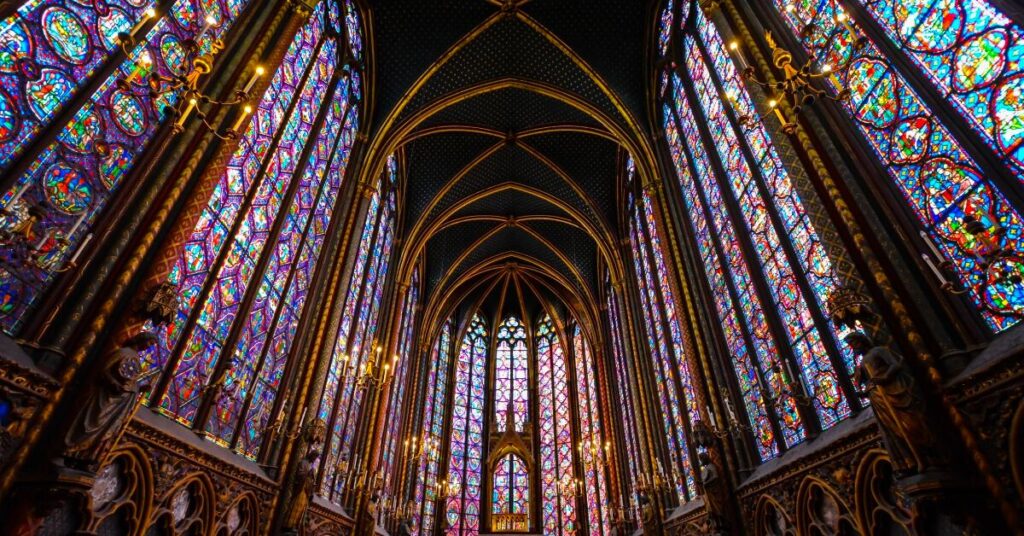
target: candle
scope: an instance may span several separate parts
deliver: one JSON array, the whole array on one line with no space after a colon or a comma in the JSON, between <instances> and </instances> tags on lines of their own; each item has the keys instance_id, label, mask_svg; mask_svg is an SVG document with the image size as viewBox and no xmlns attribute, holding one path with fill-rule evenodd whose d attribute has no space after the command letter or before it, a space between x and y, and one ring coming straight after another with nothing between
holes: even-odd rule
<instances>
[{"instance_id":1,"label":"candle","mask_svg":"<svg viewBox=\"0 0 1024 536\"><path fill-rule=\"evenodd\" d=\"M197 104L197 99L190 99L189 103L185 110L181 115L175 124L179 127L182 127L187 118L191 113Z\"/></svg>"},{"instance_id":2,"label":"candle","mask_svg":"<svg viewBox=\"0 0 1024 536\"><path fill-rule=\"evenodd\" d=\"M246 105L243 110L243 112L239 115L231 129L233 132L238 132L242 125L244 121L252 111L252 106Z\"/></svg>"},{"instance_id":3,"label":"candle","mask_svg":"<svg viewBox=\"0 0 1024 536\"><path fill-rule=\"evenodd\" d=\"M718 428L718 424L715 417L714 411L709 410L707 413L712 426L712 428L716 429Z\"/></svg>"},{"instance_id":4,"label":"candle","mask_svg":"<svg viewBox=\"0 0 1024 536\"><path fill-rule=\"evenodd\" d=\"M51 227L47 232L41 239L35 247L36 251L41 250L44 245L48 242L51 237L53 233L53 229Z\"/></svg>"},{"instance_id":5,"label":"candle","mask_svg":"<svg viewBox=\"0 0 1024 536\"><path fill-rule=\"evenodd\" d=\"M932 271L941 284L944 286L949 284L948 282L937 266L936 266L928 255L922 253L922 257L925 262Z\"/></svg>"},{"instance_id":6,"label":"candle","mask_svg":"<svg viewBox=\"0 0 1024 536\"><path fill-rule=\"evenodd\" d=\"M156 11L151 7L143 12L143 17L132 27L129 33L130 39L134 39L137 34L150 19L156 16Z\"/></svg>"},{"instance_id":7,"label":"candle","mask_svg":"<svg viewBox=\"0 0 1024 536\"><path fill-rule=\"evenodd\" d=\"M944 258L944 257L932 240L930 239L925 231L919 231L919 235L931 251L935 258L941 262Z\"/></svg>"},{"instance_id":8,"label":"candle","mask_svg":"<svg viewBox=\"0 0 1024 536\"><path fill-rule=\"evenodd\" d=\"M849 34L852 39L856 39L856 32L850 22L848 15L840 8L837 13L836 20L841 24L842 24Z\"/></svg>"},{"instance_id":9,"label":"candle","mask_svg":"<svg viewBox=\"0 0 1024 536\"><path fill-rule=\"evenodd\" d=\"M198 35L195 40L197 42L201 41L202 39L209 30L216 22L216 21L212 15L207 15L204 19L204 23Z\"/></svg>"},{"instance_id":10,"label":"candle","mask_svg":"<svg viewBox=\"0 0 1024 536\"><path fill-rule=\"evenodd\" d=\"M69 237L73 236L78 229L84 221L87 214L88 213L84 210L77 219L72 227L68 232L66 236Z\"/></svg>"},{"instance_id":11,"label":"candle","mask_svg":"<svg viewBox=\"0 0 1024 536\"><path fill-rule=\"evenodd\" d=\"M91 241L93 237L93 233L88 233L85 237L79 247L75 253L69 261L69 265L74 265L84 249Z\"/></svg>"},{"instance_id":12,"label":"candle","mask_svg":"<svg viewBox=\"0 0 1024 536\"><path fill-rule=\"evenodd\" d=\"M262 66L257 66L256 70L248 82L243 90L243 93L248 94L259 78L264 74L264 70Z\"/></svg>"},{"instance_id":13,"label":"candle","mask_svg":"<svg viewBox=\"0 0 1024 536\"><path fill-rule=\"evenodd\" d=\"M300 417L299 422L300 424L303 423L308 409L308 407L304 407L303 411Z\"/></svg>"},{"instance_id":14,"label":"candle","mask_svg":"<svg viewBox=\"0 0 1024 536\"><path fill-rule=\"evenodd\" d=\"M730 50L734 52L741 71L748 69L748 65L737 41L734 40L730 42L728 46Z\"/></svg>"},{"instance_id":15,"label":"candle","mask_svg":"<svg viewBox=\"0 0 1024 536\"><path fill-rule=\"evenodd\" d=\"M768 103L770 108L771 108L782 125L786 125L787 121L778 106L778 101L774 99L770 99Z\"/></svg>"}]
</instances>

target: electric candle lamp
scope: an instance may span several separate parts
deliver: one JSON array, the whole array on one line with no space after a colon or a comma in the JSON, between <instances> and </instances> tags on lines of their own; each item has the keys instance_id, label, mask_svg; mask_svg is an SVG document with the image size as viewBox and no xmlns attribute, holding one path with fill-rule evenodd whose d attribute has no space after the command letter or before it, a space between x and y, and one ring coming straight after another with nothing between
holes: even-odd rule
<instances>
[{"instance_id":1,"label":"electric candle lamp","mask_svg":"<svg viewBox=\"0 0 1024 536\"><path fill-rule=\"evenodd\" d=\"M257 66L256 69L243 90L243 93L248 94L257 81L265 72L263 66Z\"/></svg>"},{"instance_id":2,"label":"electric candle lamp","mask_svg":"<svg viewBox=\"0 0 1024 536\"><path fill-rule=\"evenodd\" d=\"M253 108L247 104L243 109L243 113L239 115L235 122L232 126L231 131L238 132L246 118L252 113ZM346 357L342 356L342 361L344 361Z\"/></svg>"},{"instance_id":3,"label":"electric candle lamp","mask_svg":"<svg viewBox=\"0 0 1024 536\"><path fill-rule=\"evenodd\" d=\"M179 127L182 127L187 118L192 112L195 108L197 104L197 99L190 99L188 105L175 124Z\"/></svg>"},{"instance_id":4,"label":"electric candle lamp","mask_svg":"<svg viewBox=\"0 0 1024 536\"><path fill-rule=\"evenodd\" d=\"M148 21L156 16L156 12L154 8L150 7L144 11L143 16L131 29L129 33L129 39L134 40L134 39L138 33L144 26Z\"/></svg>"}]
</instances>

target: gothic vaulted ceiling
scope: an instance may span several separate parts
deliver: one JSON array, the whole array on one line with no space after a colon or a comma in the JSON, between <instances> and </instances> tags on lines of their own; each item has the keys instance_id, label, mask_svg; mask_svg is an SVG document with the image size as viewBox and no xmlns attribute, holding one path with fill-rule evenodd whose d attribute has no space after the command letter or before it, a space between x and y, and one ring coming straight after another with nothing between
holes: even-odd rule
<instances>
[{"instance_id":1,"label":"gothic vaulted ceiling","mask_svg":"<svg viewBox=\"0 0 1024 536\"><path fill-rule=\"evenodd\" d=\"M649 30L655 7L648 1L570 0L391 0L374 3L369 11L374 45L372 70L375 84L369 162L378 167L387 155L397 151L406 179L402 218L405 240L400 277L407 280L417 262L426 288L427 308L436 321L465 302L493 311L532 313L544 302L565 304L586 321L596 302L603 269L620 270L618 231L619 178L626 153L650 153L646 103Z\"/></svg>"}]
</instances>

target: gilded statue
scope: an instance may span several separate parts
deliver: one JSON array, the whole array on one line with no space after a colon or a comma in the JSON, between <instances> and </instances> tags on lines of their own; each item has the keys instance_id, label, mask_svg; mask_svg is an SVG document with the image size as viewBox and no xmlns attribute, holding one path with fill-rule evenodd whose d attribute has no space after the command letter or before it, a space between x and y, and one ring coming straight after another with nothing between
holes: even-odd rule
<instances>
[{"instance_id":1,"label":"gilded statue","mask_svg":"<svg viewBox=\"0 0 1024 536\"><path fill-rule=\"evenodd\" d=\"M855 383L866 388L859 393L870 400L885 443L897 473L902 477L921 473L946 465L947 461L945 450L933 430L923 395L913 375L906 365L903 357L884 346L877 345L863 332L856 331L846 335L845 340L855 354L863 357L854 375Z\"/></svg>"},{"instance_id":2,"label":"gilded statue","mask_svg":"<svg viewBox=\"0 0 1024 536\"><path fill-rule=\"evenodd\" d=\"M96 377L74 415L64 435L63 456L66 464L77 469L93 470L118 437L123 426L130 417L136 405L139 393L148 389L148 385L141 384L139 380L141 371L139 353L152 347L158 340L152 332L142 332L126 341L124 345L105 356Z\"/></svg>"},{"instance_id":3,"label":"gilded statue","mask_svg":"<svg viewBox=\"0 0 1024 536\"><path fill-rule=\"evenodd\" d=\"M305 520L305 516L314 494L315 488L315 481L316 461L320 454L318 449L312 447L300 462L291 490L290 501L284 519L283 527L286 534L298 534Z\"/></svg>"}]
</instances>

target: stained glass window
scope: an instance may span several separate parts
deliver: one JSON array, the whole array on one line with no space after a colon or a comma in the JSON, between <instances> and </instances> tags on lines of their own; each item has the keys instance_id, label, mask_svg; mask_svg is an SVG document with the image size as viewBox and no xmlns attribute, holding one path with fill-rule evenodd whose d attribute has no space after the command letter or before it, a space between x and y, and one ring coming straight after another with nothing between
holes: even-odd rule
<instances>
[{"instance_id":1,"label":"stained glass window","mask_svg":"<svg viewBox=\"0 0 1024 536\"><path fill-rule=\"evenodd\" d=\"M361 408L365 391L357 383L357 375L370 366L384 366L381 350L375 339L378 317L378 310L390 261L396 212L395 185L397 171L394 157L390 157L385 170L369 203L355 262L334 343L331 368L321 401L319 414L328 425L328 435L321 466L320 493L331 501L340 500L340 488L344 484L338 471L339 462L352 461L352 444L356 430L355 423Z\"/></svg>"},{"instance_id":2,"label":"stained glass window","mask_svg":"<svg viewBox=\"0 0 1024 536\"><path fill-rule=\"evenodd\" d=\"M796 397L807 395L813 403L815 426L830 428L853 412L842 386L855 368L854 356L823 312L829 294L842 284L804 203L766 128L755 113L752 99L716 28L698 5L690 2L691 16L675 27L681 70L667 74L663 110L664 125L689 221L723 331L760 458L768 459L805 438L805 426L797 410ZM650 232L657 233L647 199L641 201ZM749 116L755 120L739 125L736 116ZM660 254L653 250L655 266ZM731 418L734 409L727 400ZM662 289L667 297L671 287Z\"/></svg>"},{"instance_id":3,"label":"stained glass window","mask_svg":"<svg viewBox=\"0 0 1024 536\"><path fill-rule=\"evenodd\" d=\"M431 367L428 373L425 392L427 397L424 404L422 436L420 440L423 448L418 464L418 476L415 491L415 503L419 509L414 513L413 534L418 536L432 534L436 515L436 506L439 478L439 465L444 424L447 419L446 405L453 322L449 319L443 324L441 332L432 351Z\"/></svg>"},{"instance_id":4,"label":"stained glass window","mask_svg":"<svg viewBox=\"0 0 1024 536\"><path fill-rule=\"evenodd\" d=\"M98 5L60 0L40 0L26 3L0 25L0 171L5 171L14 159L26 151L43 128L61 127L54 141L33 148L32 162L15 180L14 185L0 197L5 214L0 217L0 228L11 240L0 248L0 328L13 334L54 278L83 252L92 239L98 219L165 119L163 107L176 101L176 92L152 100L144 78L131 75L137 68L167 77L184 70L186 58L182 42L197 37L201 51L207 51L215 39L223 38L246 5L245 1L212 0L203 3L203 14L191 0L176 0L139 40L122 65L116 67L80 105L66 126L51 124L118 48L115 36L141 19L149 1L115 0ZM202 32L206 14L217 21ZM132 80L119 85L118 79Z\"/></svg>"},{"instance_id":5,"label":"stained glass window","mask_svg":"<svg viewBox=\"0 0 1024 536\"><path fill-rule=\"evenodd\" d=\"M506 454L496 465L493 475L492 488L493 492L492 503L492 513L499 514L529 514L529 475L524 460L514 454Z\"/></svg>"},{"instance_id":6,"label":"stained glass window","mask_svg":"<svg viewBox=\"0 0 1024 536\"><path fill-rule=\"evenodd\" d=\"M535 339L537 357L540 452L539 459L544 533L557 535L564 534L575 534L577 529L577 515L574 497L566 492L576 485L577 478L573 470L573 442L571 428L571 406L569 389L568 368L564 349L550 316L545 315L537 325Z\"/></svg>"},{"instance_id":7,"label":"stained glass window","mask_svg":"<svg viewBox=\"0 0 1024 536\"><path fill-rule=\"evenodd\" d=\"M386 444L384 451L383 464L382 468L385 474L391 475L396 454L400 441L400 427L403 421L400 417L406 414L404 407L407 375L409 374L414 357L411 353L413 346L413 332L416 320L415 314L418 303L419 287L419 274L418 269L414 269L410 285L403 300L403 306L400 326L398 350L394 360L395 371L390 390L387 414L393 417L388 420L384 437ZM391 479L389 485L395 480Z\"/></svg>"},{"instance_id":8,"label":"stained glass window","mask_svg":"<svg viewBox=\"0 0 1024 536\"><path fill-rule=\"evenodd\" d=\"M617 403L622 410L622 428L624 432L626 465L628 470L628 482L638 482L641 468L638 456L640 451L637 435L638 428L631 381L636 375L630 373L631 368L625 348L623 326L619 310L618 299L613 288L608 288L607 308L615 370L614 374L618 397ZM625 498L620 495L619 504L625 507ZM640 515L638 510L635 514Z\"/></svg>"},{"instance_id":9,"label":"stained glass window","mask_svg":"<svg viewBox=\"0 0 1024 536\"><path fill-rule=\"evenodd\" d=\"M158 331L159 345L143 355L143 370L159 386L149 403L171 418L205 431L212 440L254 459L263 445L264 431L271 428L276 399L313 276L339 194L356 130L358 113L350 105L358 90L358 77L339 62L338 43L326 33L325 4L320 4L295 38L244 132L237 148L168 278L182 298L173 322ZM195 421L202 407L209 407L209 416L202 422ZM328 379L329 388L336 388L337 376ZM336 77L335 69L347 70Z\"/></svg>"},{"instance_id":10,"label":"stained glass window","mask_svg":"<svg viewBox=\"0 0 1024 536\"><path fill-rule=\"evenodd\" d=\"M511 408L515 431L522 432L529 417L528 411L529 397L529 371L525 328L520 320L515 317L509 317L498 328L496 334L497 342L495 360L495 382L494 393L495 422L499 430L503 430L506 422L507 414Z\"/></svg>"},{"instance_id":11,"label":"stained glass window","mask_svg":"<svg viewBox=\"0 0 1024 536\"><path fill-rule=\"evenodd\" d=\"M484 404L484 398L489 340L487 328L480 316L474 316L462 342L455 371L454 394L450 440L450 453L448 467L448 480L453 492L446 505L447 526L445 534L452 536L476 536L480 530L480 523Z\"/></svg>"},{"instance_id":12,"label":"stained glass window","mask_svg":"<svg viewBox=\"0 0 1024 536\"><path fill-rule=\"evenodd\" d=\"M974 306L994 332L1004 330L1018 323L1024 310L1024 264L1020 259L1022 222L1019 209L1009 203L1000 188L968 153L951 129L930 111L905 73L892 63L862 29L849 19L841 20L837 0L791 2L775 0L784 21L797 35L806 52L816 59L818 70L829 64L837 75L828 78L829 90L849 89L853 97L843 104L932 243L951 264L959 282L967 287ZM1020 181L1024 176L1021 160L1024 118L1020 57L1024 47L1021 29L985 0L911 1L860 1L866 11L930 83L974 133L1002 157L1002 164ZM1014 253L991 262L979 261L1001 248ZM810 24L815 31L800 33Z\"/></svg>"},{"instance_id":13,"label":"stained glass window","mask_svg":"<svg viewBox=\"0 0 1024 536\"><path fill-rule=\"evenodd\" d=\"M604 439L602 432L600 402L597 377L597 362L580 327L575 325L573 343L575 364L579 438L578 449L584 473L583 477L588 524L590 534L608 534L613 532L608 491L604 470L605 464L610 463L609 456L610 441Z\"/></svg>"}]
</instances>

